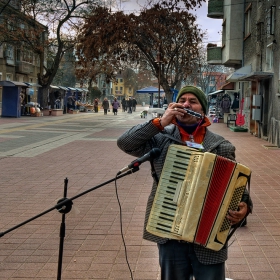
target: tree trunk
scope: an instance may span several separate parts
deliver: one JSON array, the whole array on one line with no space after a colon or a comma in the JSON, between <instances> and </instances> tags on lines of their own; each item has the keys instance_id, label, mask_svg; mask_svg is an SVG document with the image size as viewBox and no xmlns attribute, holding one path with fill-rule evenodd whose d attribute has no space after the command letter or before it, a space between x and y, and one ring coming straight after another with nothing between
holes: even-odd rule
<instances>
[{"instance_id":1,"label":"tree trunk","mask_svg":"<svg viewBox=\"0 0 280 280\"><path fill-rule=\"evenodd\" d=\"M40 106L44 108L48 108L48 100L49 86L42 86L42 87L38 89L38 101L37 101L40 105Z\"/></svg>"}]
</instances>

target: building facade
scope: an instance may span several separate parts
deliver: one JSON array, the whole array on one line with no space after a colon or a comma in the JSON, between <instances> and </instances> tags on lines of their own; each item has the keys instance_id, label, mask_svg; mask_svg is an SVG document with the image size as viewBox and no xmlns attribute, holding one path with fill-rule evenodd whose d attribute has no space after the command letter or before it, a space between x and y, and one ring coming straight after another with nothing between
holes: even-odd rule
<instances>
[{"instance_id":1,"label":"building facade","mask_svg":"<svg viewBox=\"0 0 280 280\"><path fill-rule=\"evenodd\" d=\"M128 99L128 98L133 96L134 94L134 89L132 85L127 85L127 84L124 78L121 74L118 74L116 77L116 81L112 83L112 95L118 99L118 100L122 100L123 98Z\"/></svg>"},{"instance_id":2,"label":"building facade","mask_svg":"<svg viewBox=\"0 0 280 280\"><path fill-rule=\"evenodd\" d=\"M261 0L251 1L244 0L237 3L233 0L209 0L208 11L207 17L223 19L222 27L223 31L221 46L213 45L209 45L207 51L207 59L210 64L222 65L235 68L235 72L228 77L228 82L234 83L234 90L239 93L240 108L238 112L239 116L244 116L245 122L243 127L247 128L249 133L261 138L266 139L273 145L280 147L280 91L279 87L280 83L279 69L280 65L280 12L278 0L264 1Z\"/></svg>"},{"instance_id":3,"label":"building facade","mask_svg":"<svg viewBox=\"0 0 280 280\"><path fill-rule=\"evenodd\" d=\"M37 83L37 73L40 73L42 67L41 63L46 63L44 56L44 52L40 55L31 50L30 46L26 43L22 42L17 42L17 40L13 40L12 34L20 34L20 32L27 34L30 34L30 41L32 37L34 26L40 26L41 34L39 35L42 42L47 39L47 28L41 24L28 18L21 12L20 8L19 1L13 0L7 6L5 1L0 1L0 5L1 13L0 17L1 21L0 43L0 81L13 81L27 83L29 88L22 88L22 97L24 94L24 102L37 102L37 95L39 86ZM2 100L2 90L0 87L0 103Z\"/></svg>"}]
</instances>

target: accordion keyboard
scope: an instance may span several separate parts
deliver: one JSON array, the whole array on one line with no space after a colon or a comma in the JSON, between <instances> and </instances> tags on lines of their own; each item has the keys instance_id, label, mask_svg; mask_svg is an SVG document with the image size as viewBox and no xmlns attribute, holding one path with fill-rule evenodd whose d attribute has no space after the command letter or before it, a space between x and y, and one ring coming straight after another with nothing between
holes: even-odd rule
<instances>
[{"instance_id":1,"label":"accordion keyboard","mask_svg":"<svg viewBox=\"0 0 280 280\"><path fill-rule=\"evenodd\" d=\"M176 217L176 211L178 214L178 206L185 205L188 196L192 174L195 169L200 157L204 154L194 149L190 149L183 146L176 147L170 146L168 157L165 162L160 180L161 187L157 193L153 207L150 215L149 228L150 232L156 231L157 235L162 231L162 237L165 237L165 233L172 233L176 234L176 225L175 221L178 221L178 217ZM192 165L190 169L190 164Z\"/></svg>"}]
</instances>

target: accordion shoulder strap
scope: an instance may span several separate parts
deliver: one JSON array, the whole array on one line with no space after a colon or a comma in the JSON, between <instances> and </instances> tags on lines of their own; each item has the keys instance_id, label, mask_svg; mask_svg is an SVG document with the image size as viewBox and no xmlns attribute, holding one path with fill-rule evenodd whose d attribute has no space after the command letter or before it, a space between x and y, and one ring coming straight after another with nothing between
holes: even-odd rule
<instances>
[{"instance_id":1,"label":"accordion shoulder strap","mask_svg":"<svg viewBox=\"0 0 280 280\"><path fill-rule=\"evenodd\" d=\"M150 160L151 168L151 174L157 184L159 183L159 180L155 170L154 165L152 160Z\"/></svg>"}]
</instances>

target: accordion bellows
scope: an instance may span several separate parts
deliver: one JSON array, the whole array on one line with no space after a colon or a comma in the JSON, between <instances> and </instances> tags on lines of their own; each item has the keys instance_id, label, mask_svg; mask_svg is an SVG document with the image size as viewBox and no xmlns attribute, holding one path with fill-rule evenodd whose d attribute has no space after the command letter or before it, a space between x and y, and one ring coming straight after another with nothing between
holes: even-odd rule
<instances>
[{"instance_id":1,"label":"accordion bellows","mask_svg":"<svg viewBox=\"0 0 280 280\"><path fill-rule=\"evenodd\" d=\"M226 217L229 210L237 210L251 173L250 169L243 165L235 162L223 157L207 152L203 153L185 146L177 145L170 145L161 175L155 197L146 228L148 232L161 237L172 239L183 240L201 245L203 247L217 251L221 249L227 241L227 237L231 229L230 223Z\"/></svg>"}]
</instances>

